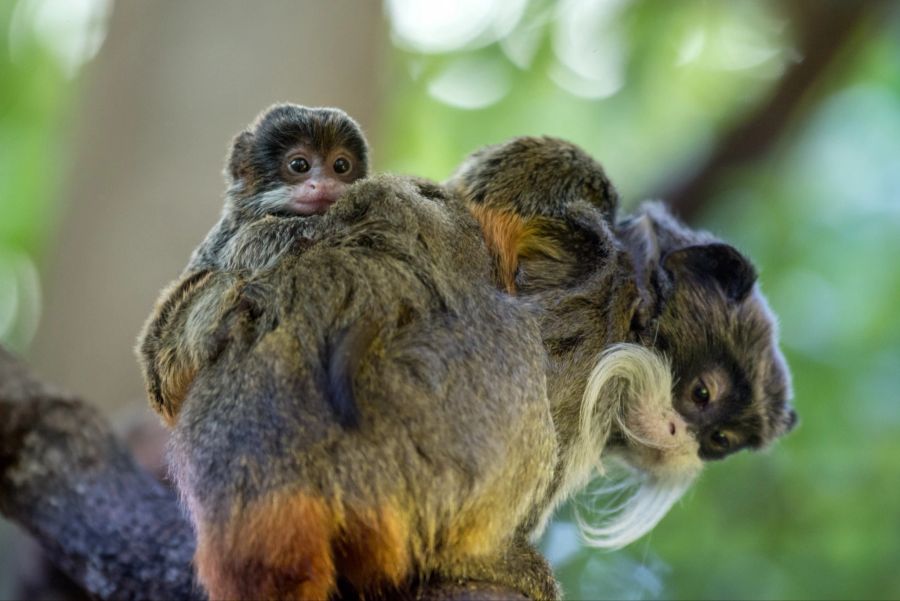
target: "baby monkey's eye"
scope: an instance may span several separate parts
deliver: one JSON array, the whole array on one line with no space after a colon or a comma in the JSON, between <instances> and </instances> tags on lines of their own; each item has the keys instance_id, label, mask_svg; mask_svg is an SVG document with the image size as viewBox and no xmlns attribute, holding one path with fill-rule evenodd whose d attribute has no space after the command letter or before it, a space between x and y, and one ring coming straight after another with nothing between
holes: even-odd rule
<instances>
[{"instance_id":1,"label":"baby monkey's eye","mask_svg":"<svg viewBox=\"0 0 900 601\"><path fill-rule=\"evenodd\" d=\"M290 170L295 173L304 173L310 171L310 165L306 159L301 157L295 157L287 164Z\"/></svg>"},{"instance_id":2,"label":"baby monkey's eye","mask_svg":"<svg viewBox=\"0 0 900 601\"><path fill-rule=\"evenodd\" d=\"M728 450L730 446L730 440L724 432L720 430L715 430L710 436L710 440L712 444L722 451Z\"/></svg>"},{"instance_id":3,"label":"baby monkey's eye","mask_svg":"<svg viewBox=\"0 0 900 601\"><path fill-rule=\"evenodd\" d=\"M349 171L351 167L351 163L346 157L340 157L334 161L333 168L336 174L344 174Z\"/></svg>"},{"instance_id":4,"label":"baby monkey's eye","mask_svg":"<svg viewBox=\"0 0 900 601\"><path fill-rule=\"evenodd\" d=\"M708 388L702 380L698 380L692 391L692 396L695 403L702 408L707 406L710 400L710 392Z\"/></svg>"}]
</instances>

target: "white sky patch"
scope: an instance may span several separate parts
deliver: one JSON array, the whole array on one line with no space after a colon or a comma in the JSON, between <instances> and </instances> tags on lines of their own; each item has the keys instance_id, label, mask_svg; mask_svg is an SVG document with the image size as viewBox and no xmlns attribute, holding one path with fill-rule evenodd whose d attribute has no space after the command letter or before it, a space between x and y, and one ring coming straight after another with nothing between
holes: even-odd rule
<instances>
[{"instance_id":1,"label":"white sky patch","mask_svg":"<svg viewBox=\"0 0 900 601\"><path fill-rule=\"evenodd\" d=\"M520 20L528 0L455 0L451 2L422 0L387 0L385 5L395 43L399 46L425 53L441 53L484 46L507 36Z\"/></svg>"},{"instance_id":2,"label":"white sky patch","mask_svg":"<svg viewBox=\"0 0 900 601\"><path fill-rule=\"evenodd\" d=\"M511 87L510 69L503 60L472 57L458 59L453 62L430 81L427 88L430 95L441 102L457 108L473 110L487 107L501 100L509 91Z\"/></svg>"},{"instance_id":3,"label":"white sky patch","mask_svg":"<svg viewBox=\"0 0 900 601\"><path fill-rule=\"evenodd\" d=\"M9 50L14 62L20 56L31 40L35 39L53 54L66 76L73 77L81 66L96 55L106 37L108 19L112 8L111 0L20 0L16 6L10 22L9 37Z\"/></svg>"}]
</instances>

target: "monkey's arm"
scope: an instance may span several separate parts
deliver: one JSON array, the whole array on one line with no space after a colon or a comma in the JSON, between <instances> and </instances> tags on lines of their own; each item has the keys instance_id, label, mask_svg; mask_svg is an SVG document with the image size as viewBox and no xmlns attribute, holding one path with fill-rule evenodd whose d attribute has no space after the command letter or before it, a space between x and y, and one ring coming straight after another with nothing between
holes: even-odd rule
<instances>
[{"instance_id":1,"label":"monkey's arm","mask_svg":"<svg viewBox=\"0 0 900 601\"><path fill-rule=\"evenodd\" d=\"M200 365L202 355L196 351L185 333L191 301L214 283L216 272L203 270L186 274L163 290L139 337L137 351L151 405L171 424L183 398Z\"/></svg>"},{"instance_id":2,"label":"monkey's arm","mask_svg":"<svg viewBox=\"0 0 900 601\"><path fill-rule=\"evenodd\" d=\"M140 335L137 350L151 404L171 426L177 416L180 406L198 371L216 359L226 345L235 340L252 340L258 328L264 328L267 321L262 318L266 292L246 283L244 274L218 271L201 271L185 275L165 289Z\"/></svg>"},{"instance_id":3,"label":"monkey's arm","mask_svg":"<svg viewBox=\"0 0 900 601\"><path fill-rule=\"evenodd\" d=\"M0 347L0 512L36 536L51 560L91 595L99 599L204 599L204 595L194 579L191 564L195 539L190 526L180 510L175 493L165 488L139 466L97 411L78 399L55 390L37 380L22 363Z\"/></svg>"},{"instance_id":4,"label":"monkey's arm","mask_svg":"<svg viewBox=\"0 0 900 601\"><path fill-rule=\"evenodd\" d=\"M239 334L245 339L254 339L257 331L267 327L262 315L274 317L274 311L265 311L266 292L246 283L248 275L267 269L288 252L301 252L312 244L312 233L319 216L286 218L267 216L249 223L235 225L235 221L223 218L194 253L184 274L163 291L139 338L138 353L151 404L171 425L198 370L215 359L227 343ZM237 326L246 315L251 318Z\"/></svg>"}]
</instances>

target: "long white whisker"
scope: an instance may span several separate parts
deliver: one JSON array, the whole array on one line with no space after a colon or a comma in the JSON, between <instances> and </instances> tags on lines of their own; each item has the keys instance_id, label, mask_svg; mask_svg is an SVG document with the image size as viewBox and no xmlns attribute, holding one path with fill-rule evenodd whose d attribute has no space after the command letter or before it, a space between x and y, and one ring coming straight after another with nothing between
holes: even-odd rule
<instances>
[{"instance_id":1,"label":"long white whisker","mask_svg":"<svg viewBox=\"0 0 900 601\"><path fill-rule=\"evenodd\" d=\"M641 411L672 410L672 379L671 370L665 358L655 352L634 344L619 344L604 350L589 377L580 408L579 437L569 462L570 474L579 474L578 478L572 478L570 488L583 481L600 465L599 456L614 425L631 445L655 449L677 448L677 444L670 445L658 440L652 440L628 425L630 412ZM602 548L615 549L629 544L652 529L687 490L697 474L697 470L685 470L662 475L644 472L635 468L623 467L603 476L601 485L590 493L592 504L589 512L595 519L587 521L585 507L576 507L576 519L588 544Z\"/></svg>"}]
</instances>

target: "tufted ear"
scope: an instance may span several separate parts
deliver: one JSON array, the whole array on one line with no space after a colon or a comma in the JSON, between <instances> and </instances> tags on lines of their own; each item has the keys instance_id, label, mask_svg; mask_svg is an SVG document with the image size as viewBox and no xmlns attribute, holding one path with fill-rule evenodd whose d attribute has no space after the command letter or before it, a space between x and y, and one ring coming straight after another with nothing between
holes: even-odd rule
<instances>
[{"instance_id":1,"label":"tufted ear","mask_svg":"<svg viewBox=\"0 0 900 601\"><path fill-rule=\"evenodd\" d=\"M742 301L752 289L757 277L756 271L748 260L732 246L722 243L712 243L703 245L690 246L669 252L663 259L662 263L664 268L677 279L678 275L689 274L702 283L708 283L720 287L731 301L738 302Z\"/></svg>"},{"instance_id":2,"label":"tufted ear","mask_svg":"<svg viewBox=\"0 0 900 601\"><path fill-rule=\"evenodd\" d=\"M254 136L251 131L245 130L237 135L233 140L227 161L226 173L229 178L233 182L243 179L250 173L251 152L254 140Z\"/></svg>"}]
</instances>

